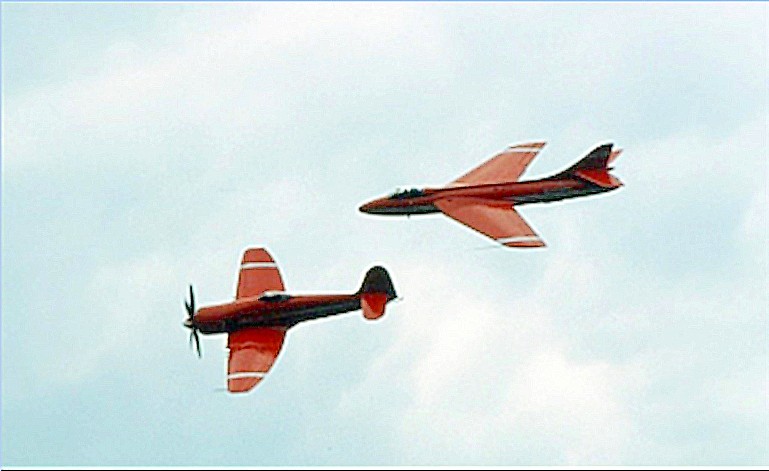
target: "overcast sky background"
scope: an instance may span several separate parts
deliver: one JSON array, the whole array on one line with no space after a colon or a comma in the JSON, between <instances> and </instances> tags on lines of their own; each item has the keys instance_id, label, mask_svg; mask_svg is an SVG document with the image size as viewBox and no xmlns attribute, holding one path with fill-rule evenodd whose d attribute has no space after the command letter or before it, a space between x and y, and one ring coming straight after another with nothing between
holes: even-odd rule
<instances>
[{"instance_id":1,"label":"overcast sky background","mask_svg":"<svg viewBox=\"0 0 769 471\"><path fill-rule=\"evenodd\" d=\"M2 4L2 465L338 465L499 464L756 465L767 461L767 4L523 4L204 4ZM266 245L281 266L287 289L297 291L354 291L371 264L387 266L404 301L391 305L382 321L368 322L357 312L292 328L274 370L254 392L237 398L217 390L225 386L225 337L204 337L202 362L188 349L183 304L187 283L194 283L200 305L232 299L239 259L245 247ZM358 214L357 205L401 186L450 182L509 144L542 139L549 143L525 174L532 178L563 170L600 142L614 142L625 150L614 172L627 186L607 194L520 210L549 246L540 251L489 249L490 241L441 215L401 220Z\"/></svg>"}]
</instances>

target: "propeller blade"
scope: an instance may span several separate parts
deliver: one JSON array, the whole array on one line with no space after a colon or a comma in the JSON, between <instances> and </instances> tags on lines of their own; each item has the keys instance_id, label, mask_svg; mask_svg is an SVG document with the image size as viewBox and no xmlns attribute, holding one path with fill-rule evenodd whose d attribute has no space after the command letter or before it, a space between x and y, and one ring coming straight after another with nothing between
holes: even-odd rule
<instances>
[{"instance_id":1,"label":"propeller blade","mask_svg":"<svg viewBox=\"0 0 769 471\"><path fill-rule=\"evenodd\" d=\"M199 338L196 330L193 330L193 335L196 347L197 353L199 358L202 358L202 354L200 344Z\"/></svg>"},{"instance_id":2,"label":"propeller blade","mask_svg":"<svg viewBox=\"0 0 769 471\"><path fill-rule=\"evenodd\" d=\"M195 309L195 301L193 289L192 285L189 286L190 296L190 303L191 311L194 315Z\"/></svg>"}]
</instances>

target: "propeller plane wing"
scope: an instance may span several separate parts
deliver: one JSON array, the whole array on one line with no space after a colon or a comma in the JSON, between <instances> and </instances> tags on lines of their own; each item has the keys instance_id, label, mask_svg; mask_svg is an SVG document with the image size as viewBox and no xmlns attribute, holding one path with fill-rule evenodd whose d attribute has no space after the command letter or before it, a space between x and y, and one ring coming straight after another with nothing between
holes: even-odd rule
<instances>
[{"instance_id":1,"label":"propeller plane wing","mask_svg":"<svg viewBox=\"0 0 769 471\"><path fill-rule=\"evenodd\" d=\"M283 291L284 287L281 275L277 265L275 261L269 253L263 248L253 248L245 251L241 262L236 295L236 299L246 298L259 295L267 291Z\"/></svg>"},{"instance_id":2,"label":"propeller plane wing","mask_svg":"<svg viewBox=\"0 0 769 471\"><path fill-rule=\"evenodd\" d=\"M286 328L264 327L251 327L229 333L228 338L229 359L228 364L227 387L229 392L237 393L249 391L258 384L269 371L281 350L286 332Z\"/></svg>"}]
</instances>

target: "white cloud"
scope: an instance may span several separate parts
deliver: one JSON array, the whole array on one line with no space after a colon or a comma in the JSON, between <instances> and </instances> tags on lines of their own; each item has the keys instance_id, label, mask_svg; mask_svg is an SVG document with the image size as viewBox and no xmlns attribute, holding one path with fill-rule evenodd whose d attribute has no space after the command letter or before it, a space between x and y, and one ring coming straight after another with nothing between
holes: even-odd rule
<instances>
[{"instance_id":1,"label":"white cloud","mask_svg":"<svg viewBox=\"0 0 769 471\"><path fill-rule=\"evenodd\" d=\"M155 339L154 332L158 327L160 305L157 301L169 290L174 266L155 255L124 264L102 267L94 274L85 290L87 302L77 314L58 318L54 324L66 323L65 331L79 331L88 333L83 337L88 340L80 345L74 346L68 343L54 345L46 352L38 351L39 356L48 358L36 371L30 372L36 381L46 381L53 387L72 386L101 371L116 369L128 358L144 358L144 353L153 348L151 343L143 340L147 335Z\"/></svg>"},{"instance_id":2,"label":"white cloud","mask_svg":"<svg viewBox=\"0 0 769 471\"><path fill-rule=\"evenodd\" d=\"M538 295L523 292L513 306L485 299L490 288L465 279L459 291L457 281L463 276L450 268L421 259L412 261L410 272L399 272L401 283L411 291L422 293L418 298L405 300L391 315L399 316L396 334L391 347L372 364L366 380L341 398L338 411L354 414L372 391L400 384L409 405L390 418L397 447L405 452L404 463L467 463L497 462L494 456L517 462L513 450L523 454L525 448L539 441L561 443L563 448L557 457L531 456L528 462L605 463L620 460L633 427L623 399L641 380L617 365L604 361L574 359L570 354L568 341L554 324L556 320L551 310L543 305ZM423 456L424 447L440 450L440 458ZM558 283L549 282L543 289L555 287Z\"/></svg>"},{"instance_id":3,"label":"white cloud","mask_svg":"<svg viewBox=\"0 0 769 471\"><path fill-rule=\"evenodd\" d=\"M12 173L16 166L42 166L63 158L83 163L83 159L114 160L114 149L141 141L161 151L169 138L192 130L215 139L237 140L242 135L286 133L293 121L302 119L302 101L309 95L322 103L334 103L338 85L357 87L362 79L378 89L400 83L411 75L410 69L439 66L443 57L440 27L434 19L410 5L277 5L273 8L228 6L222 15L211 17L209 11L182 15L168 28L180 39L147 47L124 42L108 45L104 65L94 77L43 86L22 96L8 96L5 109L5 164ZM130 160L141 165L161 165L172 157L155 151L129 155ZM106 142L113 152L82 154L74 150L85 141L98 145ZM209 161L219 156L195 156ZM209 25L198 30L198 24Z\"/></svg>"}]
</instances>

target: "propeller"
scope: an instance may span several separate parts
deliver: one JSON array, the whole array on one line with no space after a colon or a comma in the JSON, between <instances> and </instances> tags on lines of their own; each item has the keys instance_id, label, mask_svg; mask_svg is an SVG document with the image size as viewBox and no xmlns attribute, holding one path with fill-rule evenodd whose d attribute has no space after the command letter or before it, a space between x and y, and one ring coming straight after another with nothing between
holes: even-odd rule
<instances>
[{"instance_id":1,"label":"propeller","mask_svg":"<svg viewBox=\"0 0 769 471\"><path fill-rule=\"evenodd\" d=\"M193 319L195 312L195 299L192 285L189 286L190 301L185 300L185 306L188 316L183 325L191 330L189 341L190 349L194 343L199 359L202 355L198 331Z\"/></svg>"}]
</instances>

